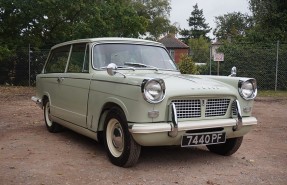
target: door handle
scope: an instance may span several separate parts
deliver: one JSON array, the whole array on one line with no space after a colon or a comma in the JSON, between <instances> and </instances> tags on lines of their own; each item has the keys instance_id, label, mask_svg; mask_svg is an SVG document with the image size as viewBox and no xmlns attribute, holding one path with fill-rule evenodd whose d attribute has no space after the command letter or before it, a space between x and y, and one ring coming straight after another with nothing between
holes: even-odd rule
<instances>
[{"instance_id":1,"label":"door handle","mask_svg":"<svg viewBox=\"0 0 287 185\"><path fill-rule=\"evenodd\" d=\"M60 83L65 79L62 77L58 77L57 80L58 83Z\"/></svg>"}]
</instances>

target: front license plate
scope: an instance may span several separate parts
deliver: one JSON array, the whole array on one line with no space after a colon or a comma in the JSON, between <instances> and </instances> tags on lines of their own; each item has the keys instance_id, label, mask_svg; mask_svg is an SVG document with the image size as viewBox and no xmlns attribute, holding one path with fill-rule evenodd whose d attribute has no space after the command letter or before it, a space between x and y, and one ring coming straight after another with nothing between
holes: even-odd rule
<instances>
[{"instance_id":1,"label":"front license plate","mask_svg":"<svg viewBox=\"0 0 287 185\"><path fill-rule=\"evenodd\" d=\"M182 140L181 145L182 147L186 147L198 145L205 145L214 144L225 143L226 139L226 133L224 132L211 132L209 133L203 133L187 134L182 136Z\"/></svg>"}]
</instances>

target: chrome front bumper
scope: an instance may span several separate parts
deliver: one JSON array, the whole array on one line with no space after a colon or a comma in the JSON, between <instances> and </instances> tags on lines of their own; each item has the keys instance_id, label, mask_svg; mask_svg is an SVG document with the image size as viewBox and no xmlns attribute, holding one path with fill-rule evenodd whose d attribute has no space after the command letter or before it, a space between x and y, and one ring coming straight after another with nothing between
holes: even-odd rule
<instances>
[{"instance_id":1,"label":"chrome front bumper","mask_svg":"<svg viewBox=\"0 0 287 185\"><path fill-rule=\"evenodd\" d=\"M203 129L222 128L222 131L226 133L226 138L231 138L240 137L248 133L257 123L257 119L254 117L242 117L242 125L240 130L233 130L238 124L238 119L236 118L209 120L204 120L188 121L178 122L176 129L175 135L171 135L173 129L172 123L168 122L162 123L129 123L129 130L133 137L137 143L143 146L158 146L177 145L181 145L182 136L186 134L187 131Z\"/></svg>"},{"instance_id":2,"label":"chrome front bumper","mask_svg":"<svg viewBox=\"0 0 287 185\"><path fill-rule=\"evenodd\" d=\"M228 118L230 119L225 119L205 120L190 121L178 122L177 125L176 129L178 132L183 131L193 130L200 129L213 128L224 127L222 128L229 127L234 127L238 125L238 119L232 118ZM137 124L133 124L129 126L129 131L133 134L145 134L154 133L167 132L171 132L173 128L174 129L170 123L141 123ZM243 117L242 120L242 127L256 125L258 120L254 117ZM172 137L170 134L168 135Z\"/></svg>"}]
</instances>

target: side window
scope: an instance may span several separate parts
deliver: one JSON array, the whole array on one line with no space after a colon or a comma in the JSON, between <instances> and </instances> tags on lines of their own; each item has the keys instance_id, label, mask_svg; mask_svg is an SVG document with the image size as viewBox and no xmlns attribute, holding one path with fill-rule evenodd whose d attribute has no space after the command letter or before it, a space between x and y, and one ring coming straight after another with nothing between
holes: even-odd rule
<instances>
[{"instance_id":1,"label":"side window","mask_svg":"<svg viewBox=\"0 0 287 185\"><path fill-rule=\"evenodd\" d=\"M88 72L89 56L87 46L89 46L85 43L81 44L75 44L72 46L72 50L71 54L68 68L67 72L72 73L77 73Z\"/></svg>"},{"instance_id":2,"label":"side window","mask_svg":"<svg viewBox=\"0 0 287 185\"><path fill-rule=\"evenodd\" d=\"M69 54L70 49L70 45L66 46L65 46L54 49L51 53L50 58L49 58L45 68L45 73L61 73L65 72L65 70Z\"/></svg>"}]
</instances>

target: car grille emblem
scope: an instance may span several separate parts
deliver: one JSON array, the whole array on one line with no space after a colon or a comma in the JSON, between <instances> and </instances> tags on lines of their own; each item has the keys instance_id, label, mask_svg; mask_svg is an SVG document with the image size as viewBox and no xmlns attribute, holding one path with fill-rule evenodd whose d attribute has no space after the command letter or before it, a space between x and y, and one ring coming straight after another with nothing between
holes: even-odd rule
<instances>
[{"instance_id":1,"label":"car grille emblem","mask_svg":"<svg viewBox=\"0 0 287 185\"><path fill-rule=\"evenodd\" d=\"M206 100L201 100L202 102L202 106L205 106L206 104Z\"/></svg>"}]
</instances>

